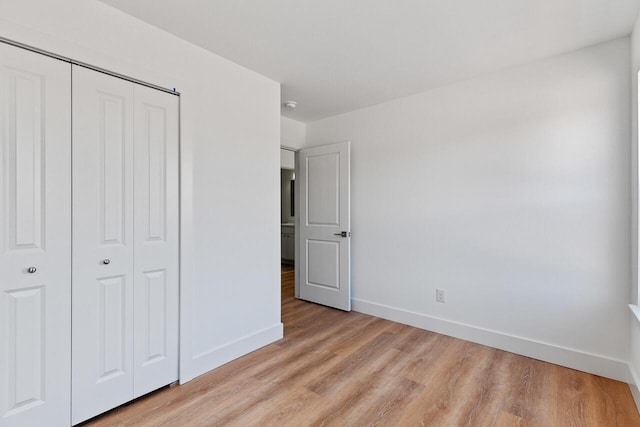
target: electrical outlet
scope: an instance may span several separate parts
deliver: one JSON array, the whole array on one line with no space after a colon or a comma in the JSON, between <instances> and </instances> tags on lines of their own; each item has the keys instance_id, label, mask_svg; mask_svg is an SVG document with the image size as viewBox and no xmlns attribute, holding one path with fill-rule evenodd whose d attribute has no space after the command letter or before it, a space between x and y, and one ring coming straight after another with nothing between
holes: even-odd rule
<instances>
[{"instance_id":1,"label":"electrical outlet","mask_svg":"<svg viewBox=\"0 0 640 427\"><path fill-rule=\"evenodd\" d=\"M436 301L441 303L445 303L446 301L446 295L445 290L441 289L436 289Z\"/></svg>"}]
</instances>

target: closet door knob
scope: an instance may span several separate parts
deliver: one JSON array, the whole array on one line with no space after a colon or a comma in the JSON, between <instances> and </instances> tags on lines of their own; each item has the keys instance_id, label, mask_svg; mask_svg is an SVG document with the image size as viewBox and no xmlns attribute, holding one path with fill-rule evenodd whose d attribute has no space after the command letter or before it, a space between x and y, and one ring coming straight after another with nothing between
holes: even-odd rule
<instances>
[{"instance_id":1,"label":"closet door knob","mask_svg":"<svg viewBox=\"0 0 640 427\"><path fill-rule=\"evenodd\" d=\"M32 274L36 272L37 271L36 267L30 267L27 269L28 273Z\"/></svg>"},{"instance_id":2,"label":"closet door knob","mask_svg":"<svg viewBox=\"0 0 640 427\"><path fill-rule=\"evenodd\" d=\"M101 262L105 265L109 265L111 261L109 260L111 259L105 259Z\"/></svg>"}]
</instances>

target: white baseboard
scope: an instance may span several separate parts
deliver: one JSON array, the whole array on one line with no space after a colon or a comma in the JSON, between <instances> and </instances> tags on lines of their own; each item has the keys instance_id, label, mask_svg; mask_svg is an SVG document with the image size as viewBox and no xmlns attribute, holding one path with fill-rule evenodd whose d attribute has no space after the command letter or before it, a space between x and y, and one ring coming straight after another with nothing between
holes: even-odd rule
<instances>
[{"instance_id":1,"label":"white baseboard","mask_svg":"<svg viewBox=\"0 0 640 427\"><path fill-rule=\"evenodd\" d=\"M279 323L274 326L257 331L251 334L207 351L195 355L191 360L189 372L183 376L181 371L180 383L182 384L196 377L249 353L283 338L283 324Z\"/></svg>"},{"instance_id":2,"label":"white baseboard","mask_svg":"<svg viewBox=\"0 0 640 427\"><path fill-rule=\"evenodd\" d=\"M628 368L628 378L626 381L629 385L630 390L636 405L640 413L640 391L639 387L640 383L639 379L638 374L633 367L631 363L629 363Z\"/></svg>"},{"instance_id":3,"label":"white baseboard","mask_svg":"<svg viewBox=\"0 0 640 427\"><path fill-rule=\"evenodd\" d=\"M566 367L605 377L624 382L629 382L629 366L627 362L603 356L520 337L449 320L358 299L352 299L352 310L446 335L503 350Z\"/></svg>"}]
</instances>

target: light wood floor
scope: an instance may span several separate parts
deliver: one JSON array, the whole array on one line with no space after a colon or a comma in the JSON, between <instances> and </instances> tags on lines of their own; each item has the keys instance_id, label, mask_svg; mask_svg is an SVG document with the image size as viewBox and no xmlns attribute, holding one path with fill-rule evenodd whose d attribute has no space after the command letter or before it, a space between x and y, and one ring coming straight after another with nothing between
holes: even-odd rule
<instances>
[{"instance_id":1,"label":"light wood floor","mask_svg":"<svg viewBox=\"0 0 640 427\"><path fill-rule=\"evenodd\" d=\"M180 426L234 425L243 426L353 426L376 425L405 426L422 425L447 426L640 426L640 418L626 384L354 312L346 313L293 299L293 273L283 273L282 318L285 325L285 338L183 385L166 388L94 419L89 425Z\"/></svg>"}]
</instances>

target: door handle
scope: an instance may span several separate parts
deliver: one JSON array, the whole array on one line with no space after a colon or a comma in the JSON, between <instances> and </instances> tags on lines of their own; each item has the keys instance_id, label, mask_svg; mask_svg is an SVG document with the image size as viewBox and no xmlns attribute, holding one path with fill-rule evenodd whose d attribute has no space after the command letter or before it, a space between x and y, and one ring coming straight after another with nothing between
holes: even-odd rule
<instances>
[{"instance_id":1,"label":"door handle","mask_svg":"<svg viewBox=\"0 0 640 427\"><path fill-rule=\"evenodd\" d=\"M339 232L341 233L334 233L334 235L342 237L350 237L350 232L344 231Z\"/></svg>"},{"instance_id":2,"label":"door handle","mask_svg":"<svg viewBox=\"0 0 640 427\"><path fill-rule=\"evenodd\" d=\"M36 273L37 270L36 267L29 267L27 270L28 273L32 274Z\"/></svg>"},{"instance_id":3,"label":"door handle","mask_svg":"<svg viewBox=\"0 0 640 427\"><path fill-rule=\"evenodd\" d=\"M101 262L105 265L109 265L111 261L109 260L111 259L105 259Z\"/></svg>"}]
</instances>

